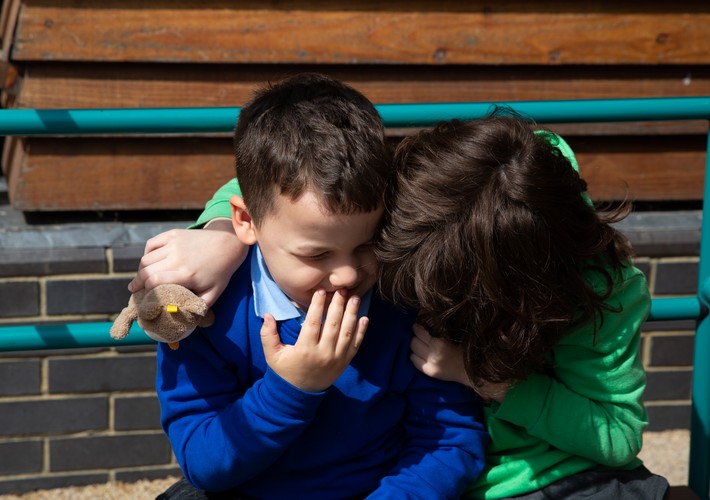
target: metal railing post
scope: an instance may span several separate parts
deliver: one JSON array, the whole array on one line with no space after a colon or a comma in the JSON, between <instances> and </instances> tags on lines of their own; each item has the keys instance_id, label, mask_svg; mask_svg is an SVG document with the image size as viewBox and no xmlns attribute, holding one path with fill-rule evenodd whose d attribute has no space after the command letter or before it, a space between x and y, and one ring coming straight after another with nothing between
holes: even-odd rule
<instances>
[{"instance_id":1,"label":"metal railing post","mask_svg":"<svg viewBox=\"0 0 710 500\"><path fill-rule=\"evenodd\" d=\"M692 386L692 399L689 470L689 487L703 499L710 499L710 315L706 315L698 321L695 335ZM707 143L704 193L699 266L698 289L699 298L706 308L710 307L710 148L710 129Z\"/></svg>"}]
</instances>

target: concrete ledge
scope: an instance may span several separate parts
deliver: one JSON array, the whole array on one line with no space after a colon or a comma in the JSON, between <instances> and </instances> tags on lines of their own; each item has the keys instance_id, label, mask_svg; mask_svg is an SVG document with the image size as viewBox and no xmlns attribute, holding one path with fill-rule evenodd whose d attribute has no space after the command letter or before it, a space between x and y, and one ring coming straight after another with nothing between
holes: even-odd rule
<instances>
[{"instance_id":1,"label":"concrete ledge","mask_svg":"<svg viewBox=\"0 0 710 500\"><path fill-rule=\"evenodd\" d=\"M184 228L193 221L192 212L186 211L184 219L178 220L150 219L154 214L149 213L129 214L130 218L142 217L141 222L123 222L119 221L57 222L62 219L62 214L53 214L55 223L34 224L28 223L24 214L13 209L7 200L7 186L4 178L0 177L0 249L5 250L64 248L105 248L135 246L143 246L150 237L173 228ZM629 237L637 254L644 256L661 256L697 255L699 251L700 233L702 214L700 210L681 210L664 212L634 212L616 226ZM126 214L115 214L116 218L127 217Z\"/></svg>"}]
</instances>

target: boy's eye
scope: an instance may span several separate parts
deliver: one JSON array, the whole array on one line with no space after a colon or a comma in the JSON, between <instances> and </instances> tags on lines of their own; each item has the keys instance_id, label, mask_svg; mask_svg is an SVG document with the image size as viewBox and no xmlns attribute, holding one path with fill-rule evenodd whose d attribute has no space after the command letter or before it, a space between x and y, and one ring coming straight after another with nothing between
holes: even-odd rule
<instances>
[{"instance_id":1,"label":"boy's eye","mask_svg":"<svg viewBox=\"0 0 710 500\"><path fill-rule=\"evenodd\" d=\"M358 246L356 250L361 252L370 251L373 249L374 245L374 243L372 242L371 242Z\"/></svg>"},{"instance_id":2,"label":"boy's eye","mask_svg":"<svg viewBox=\"0 0 710 500\"><path fill-rule=\"evenodd\" d=\"M303 258L307 260L315 260L315 261L324 259L328 254L328 252L324 252L319 254L313 255L304 256Z\"/></svg>"}]
</instances>

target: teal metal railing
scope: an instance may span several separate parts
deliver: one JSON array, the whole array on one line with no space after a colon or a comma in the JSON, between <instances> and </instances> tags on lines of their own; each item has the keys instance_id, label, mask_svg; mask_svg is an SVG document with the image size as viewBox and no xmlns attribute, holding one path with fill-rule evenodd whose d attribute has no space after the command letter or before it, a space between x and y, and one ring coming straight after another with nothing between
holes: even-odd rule
<instances>
[{"instance_id":1,"label":"teal metal railing","mask_svg":"<svg viewBox=\"0 0 710 500\"><path fill-rule=\"evenodd\" d=\"M643 121L710 120L710 97L698 97L540 101L525 101L505 103L382 104L377 107L387 127L415 127L428 126L438 121L456 118L464 120L481 118L496 105L509 107L541 123L574 123ZM236 107L216 108L35 110L31 109L0 110L0 135L22 136L45 135L187 133L230 132L234 126L240 109ZM677 298L653 298L649 321L670 320L695 320L696 324L692 394L691 434L689 464L689 487L703 499L710 499L710 318L707 313L710 308L710 203L704 203L701 231L698 296ZM47 325L0 326L0 352L15 351L97 347L149 344L155 342L134 325L127 337L118 343L109 336L110 323L106 322ZM708 131L704 200L710 200L710 135Z\"/></svg>"}]
</instances>

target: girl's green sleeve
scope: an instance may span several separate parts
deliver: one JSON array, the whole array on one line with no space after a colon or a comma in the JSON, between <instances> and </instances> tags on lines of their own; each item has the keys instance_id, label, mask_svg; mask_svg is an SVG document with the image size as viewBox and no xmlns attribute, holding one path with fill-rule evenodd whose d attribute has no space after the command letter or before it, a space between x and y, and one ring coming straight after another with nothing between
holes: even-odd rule
<instances>
[{"instance_id":1,"label":"girl's green sleeve","mask_svg":"<svg viewBox=\"0 0 710 500\"><path fill-rule=\"evenodd\" d=\"M615 283L613 293L606 302L618 311L606 311L595 333L591 324L581 325L568 332L554 348L554 376L539 374L533 375L510 390L495 414L496 419L512 423L525 429L529 434L557 448L607 466L620 467L639 463L635 458L642 446L642 434L648 423L648 418L643 401L646 379L639 348L641 328L647 318L650 307L650 298L645 277L637 268L630 266L622 270L622 278ZM602 278L598 277L597 285L602 284Z\"/></svg>"},{"instance_id":2,"label":"girl's green sleeve","mask_svg":"<svg viewBox=\"0 0 710 500\"><path fill-rule=\"evenodd\" d=\"M200 228L210 221L216 218L231 218L231 206L229 201L230 197L234 195L241 196L241 191L237 179L233 178L217 190L211 199L206 203L205 208L195 223L189 226L190 230Z\"/></svg>"}]
</instances>

